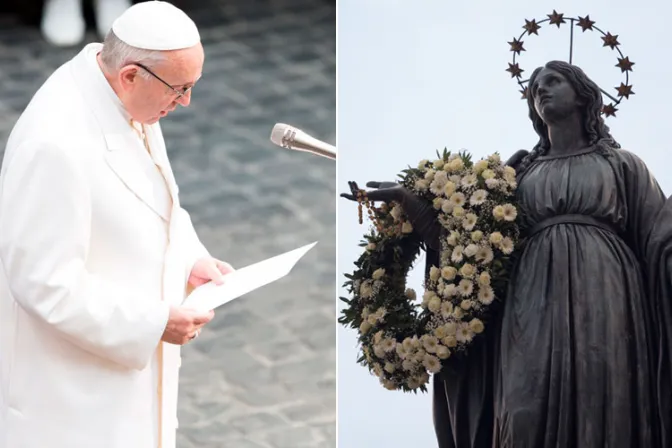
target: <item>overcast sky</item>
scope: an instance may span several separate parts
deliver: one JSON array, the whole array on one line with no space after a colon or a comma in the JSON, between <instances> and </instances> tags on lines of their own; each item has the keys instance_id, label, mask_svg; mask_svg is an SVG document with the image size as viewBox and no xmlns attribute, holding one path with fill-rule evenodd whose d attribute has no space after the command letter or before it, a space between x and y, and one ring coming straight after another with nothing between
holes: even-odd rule
<instances>
[{"instance_id":1,"label":"overcast sky","mask_svg":"<svg viewBox=\"0 0 672 448\"><path fill-rule=\"evenodd\" d=\"M423 159L433 157L437 148L469 149L477 158L498 151L505 157L522 148L530 149L537 141L516 83L505 70L512 54L507 43L521 34L525 19L543 20L555 8L567 18L589 15L597 27L618 35L621 51L635 63L631 77L635 94L620 104L617 118L607 119L613 135L622 146L639 155L646 162L668 195L672 193L670 124L672 113L668 108L671 99L672 69L669 59L671 5L663 1L592 1L589 8L577 0L556 2L524 0L504 2L487 1L455 2L444 0L403 1L399 0L338 0L338 190L347 191L347 181L394 180L398 171ZM430 394L417 396L384 390L363 366L358 365L355 331L338 327L338 404L339 446L350 448L429 448L437 446L433 431ZM574 62L604 89L613 94L624 77L616 66L618 54L603 45L600 34L575 28ZM551 28L545 22L537 35L524 37L525 51L519 61L527 76L537 67L552 59L569 59L569 24ZM338 213L338 250L339 288L360 252L357 244L366 228L358 224L356 205L340 198ZM410 286L420 290L424 257L410 277Z\"/></svg>"}]
</instances>

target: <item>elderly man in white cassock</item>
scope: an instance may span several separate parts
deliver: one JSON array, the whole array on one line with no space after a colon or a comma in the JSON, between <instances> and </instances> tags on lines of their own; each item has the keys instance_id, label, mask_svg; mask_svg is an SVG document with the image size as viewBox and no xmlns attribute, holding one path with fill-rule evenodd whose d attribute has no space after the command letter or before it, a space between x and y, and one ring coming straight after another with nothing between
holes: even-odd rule
<instances>
[{"instance_id":1,"label":"elderly man in white cassock","mask_svg":"<svg viewBox=\"0 0 672 448\"><path fill-rule=\"evenodd\" d=\"M190 217L180 205L177 188L158 121L179 106L189 106L191 89L201 76L204 56L197 28L187 15L167 2L151 1L134 5L117 19L103 44L91 44L54 72L32 99L9 136L0 177L0 448L174 448L181 345L193 339L213 316L180 307L189 290L211 281L221 285L232 266L211 257L196 235Z\"/></svg>"}]
</instances>

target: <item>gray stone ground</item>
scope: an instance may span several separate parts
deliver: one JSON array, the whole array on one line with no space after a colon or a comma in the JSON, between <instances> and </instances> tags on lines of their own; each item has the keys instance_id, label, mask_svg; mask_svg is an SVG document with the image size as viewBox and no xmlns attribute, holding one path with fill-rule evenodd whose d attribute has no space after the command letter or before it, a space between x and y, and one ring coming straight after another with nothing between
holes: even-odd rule
<instances>
[{"instance_id":1,"label":"gray stone ground","mask_svg":"<svg viewBox=\"0 0 672 448\"><path fill-rule=\"evenodd\" d=\"M185 7L201 29L206 55L205 74L193 92L192 108L180 110L161 122L184 207L191 213L202 240L216 256L240 267L314 241L320 242L286 278L225 306L198 340L184 347L179 409L178 448L272 448L335 447L336 393L335 355L335 162L274 147L268 140L274 122L290 123L332 144L335 139L335 9L333 3L317 0L248 0L228 1L202 0ZM11 128L36 89L56 67L77 53L78 49L53 49L43 42L37 29L17 25L12 18L0 18L0 146L3 150Z\"/></svg>"}]
</instances>

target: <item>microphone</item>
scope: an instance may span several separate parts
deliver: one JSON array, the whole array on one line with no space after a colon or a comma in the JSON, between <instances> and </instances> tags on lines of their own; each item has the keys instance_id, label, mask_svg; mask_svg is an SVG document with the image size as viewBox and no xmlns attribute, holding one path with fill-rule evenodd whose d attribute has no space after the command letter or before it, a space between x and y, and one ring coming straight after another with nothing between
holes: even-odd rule
<instances>
[{"instance_id":1,"label":"microphone","mask_svg":"<svg viewBox=\"0 0 672 448\"><path fill-rule=\"evenodd\" d=\"M280 123L276 123L272 130L270 138L271 142L278 146L288 149L311 153L334 160L336 160L336 148L329 144L315 138L298 129L286 124Z\"/></svg>"}]
</instances>

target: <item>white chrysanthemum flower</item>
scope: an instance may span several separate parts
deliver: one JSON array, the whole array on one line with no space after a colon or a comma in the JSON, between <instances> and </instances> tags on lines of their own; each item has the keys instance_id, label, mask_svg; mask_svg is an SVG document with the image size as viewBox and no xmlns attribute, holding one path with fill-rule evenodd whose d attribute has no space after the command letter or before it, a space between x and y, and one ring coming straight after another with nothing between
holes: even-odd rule
<instances>
[{"instance_id":1,"label":"white chrysanthemum flower","mask_svg":"<svg viewBox=\"0 0 672 448\"><path fill-rule=\"evenodd\" d=\"M481 174L484 170L488 168L488 164L487 160L478 160L473 166L473 171L478 174Z\"/></svg>"},{"instance_id":2,"label":"white chrysanthemum flower","mask_svg":"<svg viewBox=\"0 0 672 448\"><path fill-rule=\"evenodd\" d=\"M495 298L493 289L489 286L480 286L478 294L478 298L479 302L485 305L489 305L493 302L494 298Z\"/></svg>"},{"instance_id":3,"label":"white chrysanthemum flower","mask_svg":"<svg viewBox=\"0 0 672 448\"><path fill-rule=\"evenodd\" d=\"M440 273L441 277L446 280L451 281L454 279L457 273L457 269L455 267L451 266L445 266L441 269Z\"/></svg>"},{"instance_id":4,"label":"white chrysanthemum flower","mask_svg":"<svg viewBox=\"0 0 672 448\"><path fill-rule=\"evenodd\" d=\"M465 211L463 207L459 206L454 206L452 213L453 216L457 218L460 218L464 216L466 212Z\"/></svg>"},{"instance_id":5,"label":"white chrysanthemum flower","mask_svg":"<svg viewBox=\"0 0 672 448\"><path fill-rule=\"evenodd\" d=\"M504 219L505 215L505 211L504 206L500 205L496 205L493 209L492 213L494 218L498 221L500 221Z\"/></svg>"},{"instance_id":6,"label":"white chrysanthemum flower","mask_svg":"<svg viewBox=\"0 0 672 448\"><path fill-rule=\"evenodd\" d=\"M490 155L488 158L489 161L495 164L499 164L501 161L501 159L499 155L495 153L495 154Z\"/></svg>"},{"instance_id":7,"label":"white chrysanthemum flower","mask_svg":"<svg viewBox=\"0 0 672 448\"><path fill-rule=\"evenodd\" d=\"M489 273L487 272L483 272L479 275L478 284L482 286L489 286L491 282L491 277Z\"/></svg>"},{"instance_id":8,"label":"white chrysanthemum flower","mask_svg":"<svg viewBox=\"0 0 672 448\"><path fill-rule=\"evenodd\" d=\"M398 389L396 383L391 380L387 379L383 379L382 378L381 383L385 389L393 391Z\"/></svg>"},{"instance_id":9,"label":"white chrysanthemum flower","mask_svg":"<svg viewBox=\"0 0 672 448\"><path fill-rule=\"evenodd\" d=\"M425 308L428 306L429 301L435 294L433 291L429 290L425 290L425 291L423 294L423 299L421 305L424 309Z\"/></svg>"},{"instance_id":10,"label":"white chrysanthemum flower","mask_svg":"<svg viewBox=\"0 0 672 448\"><path fill-rule=\"evenodd\" d=\"M461 182L461 177L459 174L455 174L450 176L449 177L449 181L453 182L455 185L459 185Z\"/></svg>"},{"instance_id":11,"label":"white chrysanthemum flower","mask_svg":"<svg viewBox=\"0 0 672 448\"><path fill-rule=\"evenodd\" d=\"M430 269L429 273L429 277L432 282L434 282L438 281L441 275L441 271L438 267L434 266L433 265Z\"/></svg>"},{"instance_id":12,"label":"white chrysanthemum flower","mask_svg":"<svg viewBox=\"0 0 672 448\"><path fill-rule=\"evenodd\" d=\"M429 301L428 304L428 308L432 313L436 313L440 310L441 306L441 300L438 296L434 295Z\"/></svg>"},{"instance_id":13,"label":"white chrysanthemum flower","mask_svg":"<svg viewBox=\"0 0 672 448\"><path fill-rule=\"evenodd\" d=\"M511 222L516 220L517 215L517 211L515 207L511 204L505 204L503 207L504 211L503 209L504 217L503 215L504 220Z\"/></svg>"},{"instance_id":14,"label":"white chrysanthemum flower","mask_svg":"<svg viewBox=\"0 0 672 448\"><path fill-rule=\"evenodd\" d=\"M378 321L380 321L384 318L387 313L387 311L385 307L379 307L373 315Z\"/></svg>"},{"instance_id":15,"label":"white chrysanthemum flower","mask_svg":"<svg viewBox=\"0 0 672 448\"><path fill-rule=\"evenodd\" d=\"M464 167L464 163L460 157L456 158L450 162L449 161L450 170L454 172L457 171L462 170Z\"/></svg>"},{"instance_id":16,"label":"white chrysanthemum flower","mask_svg":"<svg viewBox=\"0 0 672 448\"><path fill-rule=\"evenodd\" d=\"M426 354L426 350L425 352L424 348L419 348L414 354L413 356L416 362L421 363L423 359Z\"/></svg>"},{"instance_id":17,"label":"white chrysanthemum flower","mask_svg":"<svg viewBox=\"0 0 672 448\"><path fill-rule=\"evenodd\" d=\"M475 206L483 204L486 200L488 195L487 191L482 189L478 189L471 195L470 200L470 204Z\"/></svg>"},{"instance_id":18,"label":"white chrysanthemum flower","mask_svg":"<svg viewBox=\"0 0 672 448\"><path fill-rule=\"evenodd\" d=\"M386 353L393 352L396 348L396 340L395 340L391 338L386 338L381 342L381 346Z\"/></svg>"},{"instance_id":19,"label":"white chrysanthemum flower","mask_svg":"<svg viewBox=\"0 0 672 448\"><path fill-rule=\"evenodd\" d=\"M421 341L423 344L424 349L429 353L435 353L436 349L437 346L439 341L438 340L435 336L428 334L426 334L422 336Z\"/></svg>"},{"instance_id":20,"label":"white chrysanthemum flower","mask_svg":"<svg viewBox=\"0 0 672 448\"><path fill-rule=\"evenodd\" d=\"M476 267L473 265L469 263L465 263L461 268L459 272L462 277L467 279L471 279L476 273Z\"/></svg>"},{"instance_id":21,"label":"white chrysanthemum flower","mask_svg":"<svg viewBox=\"0 0 672 448\"><path fill-rule=\"evenodd\" d=\"M372 327L367 318L367 320L363 320L361 324L359 329L360 333L365 334L369 332Z\"/></svg>"},{"instance_id":22,"label":"white chrysanthemum flower","mask_svg":"<svg viewBox=\"0 0 672 448\"><path fill-rule=\"evenodd\" d=\"M455 336L457 329L457 324L454 322L448 322L444 324L444 327L448 336Z\"/></svg>"},{"instance_id":23,"label":"white chrysanthemum flower","mask_svg":"<svg viewBox=\"0 0 672 448\"><path fill-rule=\"evenodd\" d=\"M425 166L430 162L426 159L424 159L420 161L418 165L418 169L423 170L427 167Z\"/></svg>"},{"instance_id":24,"label":"white chrysanthemum flower","mask_svg":"<svg viewBox=\"0 0 672 448\"><path fill-rule=\"evenodd\" d=\"M477 222L478 218L475 214L471 213L467 213L462 222L462 225L465 230L470 231L474 228Z\"/></svg>"},{"instance_id":25,"label":"white chrysanthemum flower","mask_svg":"<svg viewBox=\"0 0 672 448\"><path fill-rule=\"evenodd\" d=\"M433 334L438 340L442 339L446 336L448 335L444 326L439 326L433 330Z\"/></svg>"},{"instance_id":26,"label":"white chrysanthemum flower","mask_svg":"<svg viewBox=\"0 0 672 448\"><path fill-rule=\"evenodd\" d=\"M413 343L412 338L408 337L402 341L402 344L404 348L408 354L412 353L414 347Z\"/></svg>"},{"instance_id":27,"label":"white chrysanthemum flower","mask_svg":"<svg viewBox=\"0 0 672 448\"><path fill-rule=\"evenodd\" d=\"M388 361L389 362L386 362L384 366L384 370L390 374L395 372L396 368L395 364L392 363Z\"/></svg>"},{"instance_id":28,"label":"white chrysanthemum flower","mask_svg":"<svg viewBox=\"0 0 672 448\"><path fill-rule=\"evenodd\" d=\"M416 389L420 386L420 382L414 377L413 377L406 379L406 384L408 388L412 390Z\"/></svg>"},{"instance_id":29,"label":"white chrysanthemum flower","mask_svg":"<svg viewBox=\"0 0 672 448\"><path fill-rule=\"evenodd\" d=\"M461 296L466 297L467 297L472 294L473 290L473 284L470 280L464 279L463 278L458 285L458 292Z\"/></svg>"},{"instance_id":30,"label":"white chrysanthemum flower","mask_svg":"<svg viewBox=\"0 0 672 448\"><path fill-rule=\"evenodd\" d=\"M440 210L442 207L445 201L446 200L440 197L435 197L437 198L434 198L432 203L435 210Z\"/></svg>"},{"instance_id":31,"label":"white chrysanthemum flower","mask_svg":"<svg viewBox=\"0 0 672 448\"><path fill-rule=\"evenodd\" d=\"M442 169L445 163L443 159L438 159L433 162L433 167L436 169Z\"/></svg>"},{"instance_id":32,"label":"white chrysanthemum flower","mask_svg":"<svg viewBox=\"0 0 672 448\"><path fill-rule=\"evenodd\" d=\"M414 185L415 189L422 192L422 191L426 191L429 187L429 182L423 179L416 180L416 181Z\"/></svg>"},{"instance_id":33,"label":"white chrysanthemum flower","mask_svg":"<svg viewBox=\"0 0 672 448\"><path fill-rule=\"evenodd\" d=\"M453 248L451 256L451 260L456 263L462 262L463 258L463 247L460 245L458 245Z\"/></svg>"},{"instance_id":34,"label":"white chrysanthemum flower","mask_svg":"<svg viewBox=\"0 0 672 448\"><path fill-rule=\"evenodd\" d=\"M445 337L441 340L442 344L446 346L446 347L453 348L457 346L457 342L456 335L450 335Z\"/></svg>"},{"instance_id":35,"label":"white chrysanthemum flower","mask_svg":"<svg viewBox=\"0 0 672 448\"><path fill-rule=\"evenodd\" d=\"M447 241L450 246L456 246L458 243L460 238L460 234L456 231L452 231L449 236L448 235Z\"/></svg>"},{"instance_id":36,"label":"white chrysanthemum flower","mask_svg":"<svg viewBox=\"0 0 672 448\"><path fill-rule=\"evenodd\" d=\"M362 311L361 315L362 319L367 319L371 312L369 307L365 307Z\"/></svg>"},{"instance_id":37,"label":"white chrysanthemum flower","mask_svg":"<svg viewBox=\"0 0 672 448\"><path fill-rule=\"evenodd\" d=\"M467 245L464 251L464 255L468 257L472 257L477 253L479 246L475 244L472 243Z\"/></svg>"},{"instance_id":38,"label":"white chrysanthemum flower","mask_svg":"<svg viewBox=\"0 0 672 448\"><path fill-rule=\"evenodd\" d=\"M378 363L374 363L373 367L373 371L376 376L380 378L381 377L383 376L383 371L382 366Z\"/></svg>"},{"instance_id":39,"label":"white chrysanthemum flower","mask_svg":"<svg viewBox=\"0 0 672 448\"><path fill-rule=\"evenodd\" d=\"M441 345L437 347L436 354L438 358L444 360L450 357L451 353L449 349L445 346Z\"/></svg>"},{"instance_id":40,"label":"white chrysanthemum flower","mask_svg":"<svg viewBox=\"0 0 672 448\"><path fill-rule=\"evenodd\" d=\"M430 190L435 196L440 196L444 193L444 189L447 182L448 182L446 173L443 171L438 171L435 176L433 180L430 185Z\"/></svg>"},{"instance_id":41,"label":"white chrysanthemum flower","mask_svg":"<svg viewBox=\"0 0 672 448\"><path fill-rule=\"evenodd\" d=\"M502 241L503 239L503 235L499 232L494 232L490 234L489 239L490 243L495 245L499 245Z\"/></svg>"},{"instance_id":42,"label":"white chrysanthemum flower","mask_svg":"<svg viewBox=\"0 0 672 448\"><path fill-rule=\"evenodd\" d=\"M432 373L437 373L441 370L441 366L440 361L437 357L429 354L428 354L424 356L423 364L428 371Z\"/></svg>"},{"instance_id":43,"label":"white chrysanthemum flower","mask_svg":"<svg viewBox=\"0 0 672 448\"><path fill-rule=\"evenodd\" d=\"M407 290L406 288L405 294L406 298L413 301L416 300L417 296L415 290L410 288L408 288Z\"/></svg>"},{"instance_id":44,"label":"white chrysanthemum flower","mask_svg":"<svg viewBox=\"0 0 672 448\"><path fill-rule=\"evenodd\" d=\"M404 360L408 352L407 351L403 345L402 343L397 343L396 346L396 352L400 359Z\"/></svg>"},{"instance_id":45,"label":"white chrysanthemum flower","mask_svg":"<svg viewBox=\"0 0 672 448\"><path fill-rule=\"evenodd\" d=\"M478 230L471 232L471 237L472 241L477 242L481 241L483 237L483 232L479 230Z\"/></svg>"},{"instance_id":46,"label":"white chrysanthemum flower","mask_svg":"<svg viewBox=\"0 0 672 448\"><path fill-rule=\"evenodd\" d=\"M373 340L375 344L381 344L379 343L383 340L384 332L381 330L374 334Z\"/></svg>"},{"instance_id":47,"label":"white chrysanthemum flower","mask_svg":"<svg viewBox=\"0 0 672 448\"><path fill-rule=\"evenodd\" d=\"M457 320L461 320L464 316L464 311L459 307L455 307L453 311L453 318Z\"/></svg>"},{"instance_id":48,"label":"white chrysanthemum flower","mask_svg":"<svg viewBox=\"0 0 672 448\"><path fill-rule=\"evenodd\" d=\"M457 294L457 289L455 285L451 283L445 285L442 293L444 298L449 298Z\"/></svg>"},{"instance_id":49,"label":"white chrysanthemum flower","mask_svg":"<svg viewBox=\"0 0 672 448\"><path fill-rule=\"evenodd\" d=\"M402 224L401 231L404 234L409 234L413 232L413 227L411 223L407 221Z\"/></svg>"},{"instance_id":50,"label":"white chrysanthemum flower","mask_svg":"<svg viewBox=\"0 0 672 448\"><path fill-rule=\"evenodd\" d=\"M472 331L477 334L483 333L484 329L484 325L482 321L476 318L469 322L469 326L471 330Z\"/></svg>"},{"instance_id":51,"label":"white chrysanthemum flower","mask_svg":"<svg viewBox=\"0 0 672 448\"><path fill-rule=\"evenodd\" d=\"M485 169L481 174L482 177L487 180L488 179L493 179L496 177L496 173L493 170L489 169Z\"/></svg>"},{"instance_id":52,"label":"white chrysanthemum flower","mask_svg":"<svg viewBox=\"0 0 672 448\"><path fill-rule=\"evenodd\" d=\"M371 280L366 280L361 283L359 291L361 297L365 299L369 298L373 295L373 291L372 284Z\"/></svg>"},{"instance_id":53,"label":"white chrysanthemum flower","mask_svg":"<svg viewBox=\"0 0 672 448\"><path fill-rule=\"evenodd\" d=\"M411 371L415 369L416 365L416 363L410 358L406 358L402 363L402 369L406 371Z\"/></svg>"},{"instance_id":54,"label":"white chrysanthemum flower","mask_svg":"<svg viewBox=\"0 0 672 448\"><path fill-rule=\"evenodd\" d=\"M452 203L454 207L462 207L465 205L466 199L465 195L461 192L457 192L457 193L452 194L449 199L451 203Z\"/></svg>"},{"instance_id":55,"label":"white chrysanthemum flower","mask_svg":"<svg viewBox=\"0 0 672 448\"><path fill-rule=\"evenodd\" d=\"M401 206L397 205L395 205L390 211L390 216L395 220L393 221L398 221L400 220L403 213L403 210Z\"/></svg>"},{"instance_id":56,"label":"white chrysanthemum flower","mask_svg":"<svg viewBox=\"0 0 672 448\"><path fill-rule=\"evenodd\" d=\"M466 299L460 303L460 308L466 311L470 310L472 308L473 304L474 303L470 300Z\"/></svg>"},{"instance_id":57,"label":"white chrysanthemum flower","mask_svg":"<svg viewBox=\"0 0 672 448\"><path fill-rule=\"evenodd\" d=\"M385 351L381 345L380 344L376 344L375 346L374 344L374 353L376 357L381 358L381 359L385 357Z\"/></svg>"},{"instance_id":58,"label":"white chrysanthemum flower","mask_svg":"<svg viewBox=\"0 0 672 448\"><path fill-rule=\"evenodd\" d=\"M445 185L444 190L444 194L446 197L450 197L453 193L454 194L456 190L456 185L454 181L448 180Z\"/></svg>"},{"instance_id":59,"label":"white chrysanthemum flower","mask_svg":"<svg viewBox=\"0 0 672 448\"><path fill-rule=\"evenodd\" d=\"M385 269L383 268L378 268L373 272L372 277L374 280L378 280L382 278L385 274Z\"/></svg>"},{"instance_id":60,"label":"white chrysanthemum flower","mask_svg":"<svg viewBox=\"0 0 672 448\"><path fill-rule=\"evenodd\" d=\"M457 341L461 343L468 343L472 341L474 334L470 327L468 323L464 322L466 323L462 323L458 326L458 330L456 336Z\"/></svg>"},{"instance_id":61,"label":"white chrysanthemum flower","mask_svg":"<svg viewBox=\"0 0 672 448\"><path fill-rule=\"evenodd\" d=\"M510 238L506 237L502 240L502 241L500 245L500 249L503 253L508 255L512 253L514 249L514 245L512 240Z\"/></svg>"},{"instance_id":62,"label":"white chrysanthemum flower","mask_svg":"<svg viewBox=\"0 0 672 448\"><path fill-rule=\"evenodd\" d=\"M510 186L516 183L516 180L515 175L511 175L506 173L504 173L503 178L506 183Z\"/></svg>"},{"instance_id":63,"label":"white chrysanthemum flower","mask_svg":"<svg viewBox=\"0 0 672 448\"><path fill-rule=\"evenodd\" d=\"M488 246L480 246L475 256L475 259L482 264L486 265L493 261L494 255L492 249Z\"/></svg>"},{"instance_id":64,"label":"white chrysanthemum flower","mask_svg":"<svg viewBox=\"0 0 672 448\"><path fill-rule=\"evenodd\" d=\"M454 307L452 303L447 301L441 304L441 316L445 319L447 319L451 317L453 312Z\"/></svg>"},{"instance_id":65,"label":"white chrysanthemum flower","mask_svg":"<svg viewBox=\"0 0 672 448\"><path fill-rule=\"evenodd\" d=\"M491 178L493 179L486 179L485 182L487 188L491 190L496 190L500 184L500 181L497 179Z\"/></svg>"},{"instance_id":66,"label":"white chrysanthemum flower","mask_svg":"<svg viewBox=\"0 0 672 448\"><path fill-rule=\"evenodd\" d=\"M442 212L447 214L451 214L453 211L453 204L448 200L444 200L441 207Z\"/></svg>"},{"instance_id":67,"label":"white chrysanthemum flower","mask_svg":"<svg viewBox=\"0 0 672 448\"><path fill-rule=\"evenodd\" d=\"M424 175L424 179L430 182L433 180L436 172L432 169L428 169L425 173Z\"/></svg>"},{"instance_id":68,"label":"white chrysanthemum flower","mask_svg":"<svg viewBox=\"0 0 672 448\"><path fill-rule=\"evenodd\" d=\"M462 178L461 185L467 188L471 188L477 185L478 181L477 175L473 174L468 174Z\"/></svg>"}]
</instances>

